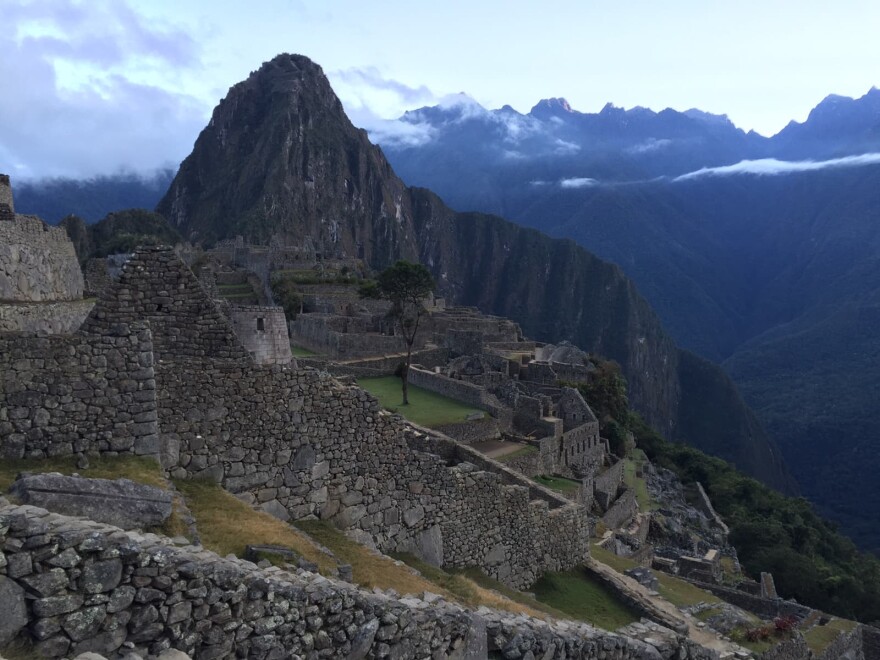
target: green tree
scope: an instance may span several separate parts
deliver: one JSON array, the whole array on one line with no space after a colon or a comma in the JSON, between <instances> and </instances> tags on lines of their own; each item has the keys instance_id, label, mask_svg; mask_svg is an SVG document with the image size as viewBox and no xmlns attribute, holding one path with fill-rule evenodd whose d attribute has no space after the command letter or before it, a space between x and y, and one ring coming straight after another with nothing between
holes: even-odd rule
<instances>
[{"instance_id":1,"label":"green tree","mask_svg":"<svg viewBox=\"0 0 880 660\"><path fill-rule=\"evenodd\" d=\"M430 272L422 265L401 260L382 271L376 280L364 284L360 289L360 295L364 297L386 299L392 304L389 314L406 345L406 358L401 372L403 404L408 406L408 380L412 349L418 332L421 319L427 312L423 304L424 299L434 290L435 284Z\"/></svg>"},{"instance_id":2,"label":"green tree","mask_svg":"<svg viewBox=\"0 0 880 660\"><path fill-rule=\"evenodd\" d=\"M302 308L302 298L299 293L296 282L288 278L278 278L273 280L271 286L274 299L284 310L286 318L291 321L295 319Z\"/></svg>"}]
</instances>

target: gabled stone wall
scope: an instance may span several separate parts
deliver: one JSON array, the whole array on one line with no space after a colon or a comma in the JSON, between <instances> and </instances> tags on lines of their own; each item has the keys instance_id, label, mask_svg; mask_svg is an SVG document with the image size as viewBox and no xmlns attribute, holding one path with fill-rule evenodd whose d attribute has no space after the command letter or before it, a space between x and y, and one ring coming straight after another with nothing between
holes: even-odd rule
<instances>
[{"instance_id":1,"label":"gabled stone wall","mask_svg":"<svg viewBox=\"0 0 880 660\"><path fill-rule=\"evenodd\" d=\"M112 331L117 324L144 321L150 322L154 339L154 349L158 360L179 356L229 358L252 362L227 320L219 311L214 303L205 293L196 277L169 247L142 248L125 263L119 279L113 283L96 305L82 327L82 332L89 334L104 334Z\"/></svg>"}]
</instances>

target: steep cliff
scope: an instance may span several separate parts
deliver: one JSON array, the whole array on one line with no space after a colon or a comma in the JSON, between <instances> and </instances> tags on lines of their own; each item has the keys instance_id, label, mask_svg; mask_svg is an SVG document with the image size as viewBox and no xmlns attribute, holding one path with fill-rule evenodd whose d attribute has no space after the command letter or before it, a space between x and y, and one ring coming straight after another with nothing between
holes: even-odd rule
<instances>
[{"instance_id":1,"label":"steep cliff","mask_svg":"<svg viewBox=\"0 0 880 660\"><path fill-rule=\"evenodd\" d=\"M617 359L628 378L632 405L670 438L704 448L737 464L741 469L778 488L791 491L794 486L774 446L737 395L735 388L719 368L690 355L687 365L696 360L699 367L682 370L681 354L651 309L620 270L567 240L556 240L491 215L453 212L431 191L406 187L393 171L379 148L350 123L321 69L304 56L279 55L232 89L218 107L157 208L186 238L206 243L240 234L255 242L265 242L274 236L332 254L363 258L377 269L400 257L420 260L433 270L441 293L456 301L517 320L527 335L543 340L570 340L584 348ZM713 401L713 417L703 416L700 406L705 401Z\"/></svg>"}]
</instances>

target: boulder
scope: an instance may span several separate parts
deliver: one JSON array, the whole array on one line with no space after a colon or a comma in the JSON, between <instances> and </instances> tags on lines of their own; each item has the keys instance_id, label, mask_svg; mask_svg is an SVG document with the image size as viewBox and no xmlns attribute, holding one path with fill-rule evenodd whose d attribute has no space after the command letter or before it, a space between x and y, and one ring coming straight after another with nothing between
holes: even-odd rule
<instances>
[{"instance_id":1,"label":"boulder","mask_svg":"<svg viewBox=\"0 0 880 660\"><path fill-rule=\"evenodd\" d=\"M12 485L9 492L24 503L41 507L61 514L85 517L95 521L113 525L126 529L146 528L160 525L168 519L172 511L172 494L162 489L137 483L126 479L111 480L66 476L56 473L22 475Z\"/></svg>"}]
</instances>

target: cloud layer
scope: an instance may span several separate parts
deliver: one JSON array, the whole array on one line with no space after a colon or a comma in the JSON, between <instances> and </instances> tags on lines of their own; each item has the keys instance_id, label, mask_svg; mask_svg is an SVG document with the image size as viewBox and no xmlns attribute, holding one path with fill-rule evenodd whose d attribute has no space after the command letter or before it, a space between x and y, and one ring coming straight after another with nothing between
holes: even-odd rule
<instances>
[{"instance_id":1,"label":"cloud layer","mask_svg":"<svg viewBox=\"0 0 880 660\"><path fill-rule=\"evenodd\" d=\"M855 156L850 156L822 161L781 161L773 158L754 160L745 160L733 165L709 168L705 168L676 177L672 180L676 182L714 176L753 175L770 176L826 169L854 167L876 164L880 164L880 153L868 153Z\"/></svg>"},{"instance_id":2,"label":"cloud layer","mask_svg":"<svg viewBox=\"0 0 880 660\"><path fill-rule=\"evenodd\" d=\"M187 152L206 119L205 103L157 84L161 77L200 67L198 47L185 32L172 26L155 26L120 0L91 0L86 4L65 0L48 3L8 0L4 6L4 28L0 33L0 79L4 80L4 92L0 97L0 169L18 178L57 176L83 177L125 169L147 171L170 164L175 166Z\"/></svg>"}]
</instances>

